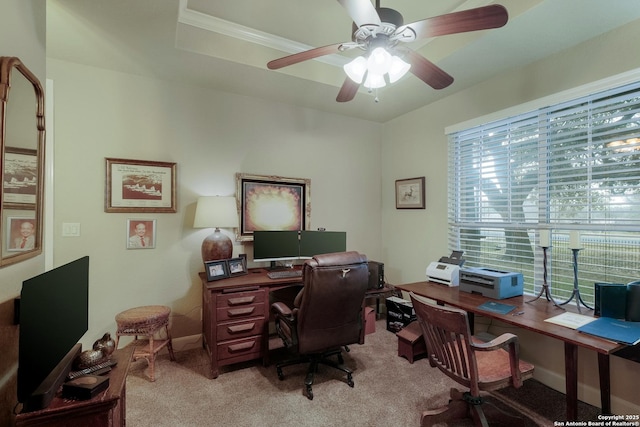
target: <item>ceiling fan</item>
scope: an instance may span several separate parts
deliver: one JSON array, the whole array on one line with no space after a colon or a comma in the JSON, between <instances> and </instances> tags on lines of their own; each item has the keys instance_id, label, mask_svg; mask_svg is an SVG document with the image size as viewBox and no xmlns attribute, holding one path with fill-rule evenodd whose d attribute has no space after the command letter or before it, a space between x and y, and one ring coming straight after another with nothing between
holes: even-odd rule
<instances>
[{"instance_id":1,"label":"ceiling fan","mask_svg":"<svg viewBox=\"0 0 640 427\"><path fill-rule=\"evenodd\" d=\"M346 78L336 98L337 102L346 102L352 100L361 84L371 90L385 85L385 74L392 84L408 71L435 89L442 89L452 84L454 78L427 59L401 44L432 37L500 27L504 26L508 19L507 9L500 5L492 5L436 16L404 25L402 15L393 9L380 7L380 0L376 0L376 7L368 0L337 0L347 10L354 23L352 41L338 43L301 52L270 61L267 66L271 71L322 56L337 53L356 48L362 49L367 57L361 56L345 66Z\"/></svg>"}]
</instances>

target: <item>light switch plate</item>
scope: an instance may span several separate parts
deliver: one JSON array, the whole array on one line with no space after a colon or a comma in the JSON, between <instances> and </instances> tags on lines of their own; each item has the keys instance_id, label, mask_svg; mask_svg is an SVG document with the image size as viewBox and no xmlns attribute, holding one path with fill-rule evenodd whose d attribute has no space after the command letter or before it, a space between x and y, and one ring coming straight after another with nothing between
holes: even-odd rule
<instances>
[{"instance_id":1,"label":"light switch plate","mask_svg":"<svg viewBox=\"0 0 640 427\"><path fill-rule=\"evenodd\" d=\"M62 236L67 237L76 237L80 236L80 223L63 223L62 226Z\"/></svg>"}]
</instances>

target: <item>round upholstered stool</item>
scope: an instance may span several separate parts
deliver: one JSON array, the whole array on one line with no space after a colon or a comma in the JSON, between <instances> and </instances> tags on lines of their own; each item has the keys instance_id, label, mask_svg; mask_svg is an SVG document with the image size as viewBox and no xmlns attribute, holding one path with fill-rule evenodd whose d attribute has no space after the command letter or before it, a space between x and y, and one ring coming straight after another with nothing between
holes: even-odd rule
<instances>
[{"instance_id":1,"label":"round upholstered stool","mask_svg":"<svg viewBox=\"0 0 640 427\"><path fill-rule=\"evenodd\" d=\"M117 326L116 337L116 347L117 349L120 336L134 336L134 340L131 344L136 346L133 353L133 361L141 358L145 358L149 364L150 372L150 380L155 382L155 359L156 355L162 348L167 347L171 361L175 360L172 345L169 322L170 308L165 306L154 305L133 308L117 314L115 318ZM165 338L160 337L163 328L165 332Z\"/></svg>"}]
</instances>

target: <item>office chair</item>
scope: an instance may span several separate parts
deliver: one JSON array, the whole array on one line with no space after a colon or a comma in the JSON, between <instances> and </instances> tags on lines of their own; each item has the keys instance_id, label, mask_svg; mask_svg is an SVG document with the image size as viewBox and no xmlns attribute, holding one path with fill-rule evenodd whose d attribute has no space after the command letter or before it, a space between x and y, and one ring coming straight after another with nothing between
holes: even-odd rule
<instances>
[{"instance_id":1,"label":"office chair","mask_svg":"<svg viewBox=\"0 0 640 427\"><path fill-rule=\"evenodd\" d=\"M487 417L483 409L484 400L480 392L496 390L510 386L520 388L524 380L533 377L534 366L519 359L518 337L510 333L506 333L488 342L482 342L471 335L466 312L458 309L435 305L410 292L412 303L425 338L429 362L432 367L437 367L448 376L462 385L469 388L468 392L462 392L452 387L450 393L450 400L448 405L437 409L424 411L421 418L421 426L425 427L440 423L471 417L475 426L488 426ZM487 407L487 414L499 418L491 420L492 424L496 422L511 426L524 424L524 420L507 414L494 407Z\"/></svg>"},{"instance_id":2,"label":"office chair","mask_svg":"<svg viewBox=\"0 0 640 427\"><path fill-rule=\"evenodd\" d=\"M347 382L350 387L354 387L352 371L344 366L344 361L341 352L342 348L348 349L347 344L364 343L364 321L363 310L365 293L368 286L368 268L366 256L354 251L317 255L303 264L303 288L296 297L292 308L281 302L272 303L272 311L275 316L276 331L287 348L298 354L297 358L276 364L279 380L284 380L283 367L308 362L309 365L305 381L307 399L313 400L312 384L319 363L342 371L347 374ZM337 356L337 363L327 358Z\"/></svg>"}]
</instances>

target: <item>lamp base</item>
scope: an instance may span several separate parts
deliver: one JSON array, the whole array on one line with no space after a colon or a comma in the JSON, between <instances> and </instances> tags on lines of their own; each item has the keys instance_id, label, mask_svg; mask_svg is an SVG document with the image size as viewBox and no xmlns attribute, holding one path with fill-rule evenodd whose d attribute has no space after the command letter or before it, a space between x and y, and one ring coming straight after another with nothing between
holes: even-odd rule
<instances>
[{"instance_id":1,"label":"lamp base","mask_svg":"<svg viewBox=\"0 0 640 427\"><path fill-rule=\"evenodd\" d=\"M213 234L210 235L203 240L201 251L203 262L211 261L215 260L228 259L232 257L233 247L231 239L216 229Z\"/></svg>"}]
</instances>

